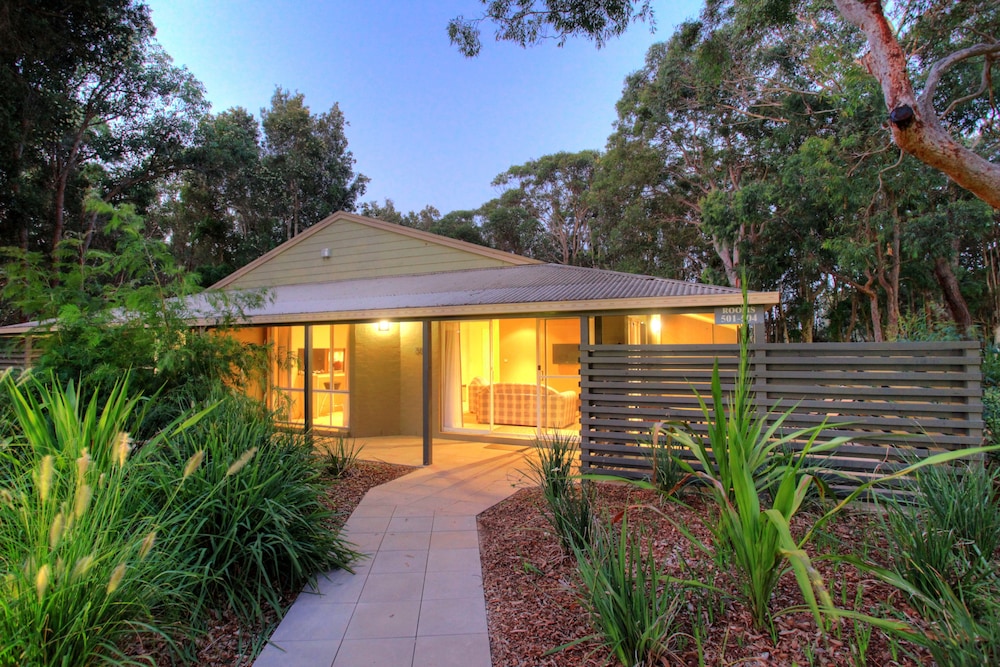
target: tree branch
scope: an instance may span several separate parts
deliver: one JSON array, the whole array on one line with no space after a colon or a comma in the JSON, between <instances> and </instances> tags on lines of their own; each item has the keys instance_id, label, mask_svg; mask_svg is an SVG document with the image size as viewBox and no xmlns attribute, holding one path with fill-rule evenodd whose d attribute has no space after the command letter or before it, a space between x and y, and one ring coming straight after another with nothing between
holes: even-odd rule
<instances>
[{"instance_id":1,"label":"tree branch","mask_svg":"<svg viewBox=\"0 0 1000 667\"><path fill-rule=\"evenodd\" d=\"M994 164L962 145L944 130L932 105L933 92L942 74L955 63L973 56L1000 52L1000 44L979 45L958 51L935 64L923 94L918 102L907 69L907 59L886 17L880 0L833 0L844 18L859 28L866 36L870 51L865 60L870 72L879 81L892 122L890 126L894 141L900 148L923 162L947 175L958 184L995 208L1000 210L1000 165Z\"/></svg>"},{"instance_id":2,"label":"tree branch","mask_svg":"<svg viewBox=\"0 0 1000 667\"><path fill-rule=\"evenodd\" d=\"M941 116L947 116L956 105L967 102L980 96L989 84L989 73L993 55L1000 54L1000 42L995 42L991 44L976 44L967 48L959 50L936 62L927 75L927 82L924 86L924 91L917 102L922 106L926 104L929 108L934 102L934 93L941 82L941 77L950 69L962 61L979 56L986 56L986 63L983 67L983 81L978 90L974 93L952 102Z\"/></svg>"}]
</instances>

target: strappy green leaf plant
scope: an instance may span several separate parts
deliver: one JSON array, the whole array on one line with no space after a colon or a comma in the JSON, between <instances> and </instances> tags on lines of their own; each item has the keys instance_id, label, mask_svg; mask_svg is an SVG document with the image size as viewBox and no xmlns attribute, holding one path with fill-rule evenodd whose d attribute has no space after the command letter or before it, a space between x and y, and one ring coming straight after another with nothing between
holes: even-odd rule
<instances>
[{"instance_id":1,"label":"strappy green leaf plant","mask_svg":"<svg viewBox=\"0 0 1000 667\"><path fill-rule=\"evenodd\" d=\"M630 530L626 511L621 518L619 531L612 526L595 526L590 543L574 547L581 584L581 597L598 632L594 637L604 643L622 664L638 667L660 665L669 652L672 642L678 635L678 616L685 601L683 588L663 573L654 556L651 542L642 530Z\"/></svg>"},{"instance_id":2,"label":"strappy green leaf plant","mask_svg":"<svg viewBox=\"0 0 1000 667\"><path fill-rule=\"evenodd\" d=\"M713 370L710 403L697 394L707 429L705 436L678 426L671 426L673 440L690 450L695 462L681 461L683 468L705 483L719 514L713 529L715 550L725 550L726 559L733 564L740 578L744 597L757 627L767 628L771 617L769 599L780 577L789 567L794 574L808 609L821 627L839 615L853 616L887 631L906 633L908 629L896 622L837 610L821 576L813 565L806 548L817 530L860 496L879 484L912 475L923 469L987 452L992 448L977 448L942 453L919 461L893 473L864 483L821 515L798 541L792 537L790 524L817 482L817 474L828 472L809 462L829 453L850 440L847 436L818 440L828 423L793 431L783 427L795 408L777 414L757 409L749 369L749 332L745 326L741 332L739 365L732 393L725 399L717 361ZM684 526L678 526L687 536L709 552Z\"/></svg>"}]
</instances>

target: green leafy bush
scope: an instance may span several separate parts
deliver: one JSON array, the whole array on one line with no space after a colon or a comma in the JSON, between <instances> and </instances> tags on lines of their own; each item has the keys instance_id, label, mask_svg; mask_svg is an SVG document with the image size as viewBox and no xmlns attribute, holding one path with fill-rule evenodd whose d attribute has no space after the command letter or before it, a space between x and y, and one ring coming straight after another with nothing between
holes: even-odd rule
<instances>
[{"instance_id":1,"label":"green leafy bush","mask_svg":"<svg viewBox=\"0 0 1000 667\"><path fill-rule=\"evenodd\" d=\"M988 444L1000 444L1000 387L993 386L984 388L983 399L983 415L986 428L986 436Z\"/></svg>"},{"instance_id":2,"label":"green leafy bush","mask_svg":"<svg viewBox=\"0 0 1000 667\"><path fill-rule=\"evenodd\" d=\"M279 609L281 592L299 588L314 574L336 568L348 568L358 554L328 525L333 513L320 502L322 463L304 436L275 429L271 415L259 403L243 396L225 396L210 416L170 443L149 453L156 487L161 498L169 498L178 484L178 468L191 459L202 461L173 499L174 517L163 529L174 548L188 556L186 567L202 573L208 589L207 601L225 601L246 619L259 619L264 610L263 601Z\"/></svg>"},{"instance_id":3,"label":"green leafy bush","mask_svg":"<svg viewBox=\"0 0 1000 667\"><path fill-rule=\"evenodd\" d=\"M36 346L42 351L35 370L53 373L62 383L86 377L91 386L106 391L127 376L133 393L160 398L142 415L144 423L133 429L134 434L143 439L172 421L194 402L203 402L222 384L245 387L262 386L266 365L266 348L242 343L232 336L218 334L238 327L245 310L261 303L264 295L248 293L235 296L222 294L200 295L196 298L209 304L214 318L213 331L190 327L199 314L193 300L198 290L197 277L179 266L165 243L149 236L140 217L129 206L118 209L96 200L88 204L92 214L108 220L106 231L118 240L112 252L84 248L80 239L66 238L54 252L54 263L41 254L9 249L2 296L27 315L40 321Z\"/></svg>"}]
</instances>

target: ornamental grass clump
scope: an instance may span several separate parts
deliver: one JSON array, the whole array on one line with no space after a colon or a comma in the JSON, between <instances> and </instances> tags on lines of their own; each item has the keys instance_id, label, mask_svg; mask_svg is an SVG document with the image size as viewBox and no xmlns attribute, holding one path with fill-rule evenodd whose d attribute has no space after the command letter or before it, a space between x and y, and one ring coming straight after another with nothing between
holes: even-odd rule
<instances>
[{"instance_id":1,"label":"ornamental grass clump","mask_svg":"<svg viewBox=\"0 0 1000 667\"><path fill-rule=\"evenodd\" d=\"M573 554L574 548L587 544L594 521L592 490L585 484L573 480L573 468L580 452L577 437L553 433L535 442L537 457L528 457L528 476L541 487L547 506L547 517L567 554Z\"/></svg>"},{"instance_id":2,"label":"ornamental grass clump","mask_svg":"<svg viewBox=\"0 0 1000 667\"><path fill-rule=\"evenodd\" d=\"M1000 471L986 467L981 461L924 468L915 475L915 495L909 501L887 499L884 521L889 538L895 572L931 598L940 598L943 584L960 596L992 572L996 549L1000 543L1000 507L997 484L1000 480Z\"/></svg>"},{"instance_id":3,"label":"ornamental grass clump","mask_svg":"<svg viewBox=\"0 0 1000 667\"><path fill-rule=\"evenodd\" d=\"M594 527L589 544L576 546L574 550L581 583L581 597L590 614L592 624L599 630L593 638L604 643L621 664L636 667L660 665L668 654L673 639L677 634L677 617L684 601L683 590L660 570L653 553L651 542L643 530L630 530L626 513L622 514L619 531L612 526Z\"/></svg>"},{"instance_id":4,"label":"ornamental grass clump","mask_svg":"<svg viewBox=\"0 0 1000 667\"><path fill-rule=\"evenodd\" d=\"M227 603L245 620L260 620L268 605L280 610L282 593L298 589L315 574L338 568L348 569L358 555L330 525L333 513L322 504L320 476L324 465L304 436L275 429L271 414L258 403L243 396L225 395L212 415L167 446L151 452L157 492L174 507L174 518L164 531L175 548L187 555L186 568L202 573L205 585L204 604ZM180 467L197 457L200 463L177 494L173 494Z\"/></svg>"},{"instance_id":5,"label":"ornamental grass clump","mask_svg":"<svg viewBox=\"0 0 1000 667\"><path fill-rule=\"evenodd\" d=\"M910 500L890 499L885 502L886 510L883 520L889 540L892 570L883 577L908 593L911 602L931 628L923 642L940 665L992 665L1000 663L1000 584L996 572L997 566L996 551L1000 541L1000 504L998 498L999 470L987 467L981 460L923 468L915 474L915 494Z\"/></svg>"},{"instance_id":6,"label":"ornamental grass clump","mask_svg":"<svg viewBox=\"0 0 1000 667\"><path fill-rule=\"evenodd\" d=\"M669 429L661 422L653 426L650 440L642 444L649 449L646 458L650 465L649 483L663 496L668 498L676 495L691 480L691 475L684 470L679 462L682 448L675 444L675 440Z\"/></svg>"},{"instance_id":7,"label":"ornamental grass clump","mask_svg":"<svg viewBox=\"0 0 1000 667\"><path fill-rule=\"evenodd\" d=\"M176 568L176 554L162 548L158 526L163 517L152 504L143 481L142 465L133 457L133 444L124 429L140 408L140 399L127 397L127 380L114 385L101 403L96 390L89 398L71 382L61 387L50 375L15 382L8 374L1 383L12 408L14 440L0 447L0 665L81 665L130 663L119 649L121 642L140 631L157 633L166 639L184 630L184 611L191 603L187 575Z\"/></svg>"},{"instance_id":8,"label":"ornamental grass clump","mask_svg":"<svg viewBox=\"0 0 1000 667\"><path fill-rule=\"evenodd\" d=\"M321 447L325 447L325 453L322 457L326 472L336 478L342 477L357 465L361 452L364 448L364 444L358 443L355 439L340 435L326 440Z\"/></svg>"}]
</instances>

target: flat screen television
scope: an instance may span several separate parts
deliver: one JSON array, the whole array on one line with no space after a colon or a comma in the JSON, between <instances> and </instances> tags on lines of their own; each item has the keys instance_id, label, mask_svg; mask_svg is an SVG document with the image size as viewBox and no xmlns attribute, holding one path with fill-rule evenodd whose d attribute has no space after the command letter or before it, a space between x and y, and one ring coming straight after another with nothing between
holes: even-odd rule
<instances>
[{"instance_id":1,"label":"flat screen television","mask_svg":"<svg viewBox=\"0 0 1000 667\"><path fill-rule=\"evenodd\" d=\"M575 344L552 344L552 364L573 365L579 363L579 345Z\"/></svg>"}]
</instances>

